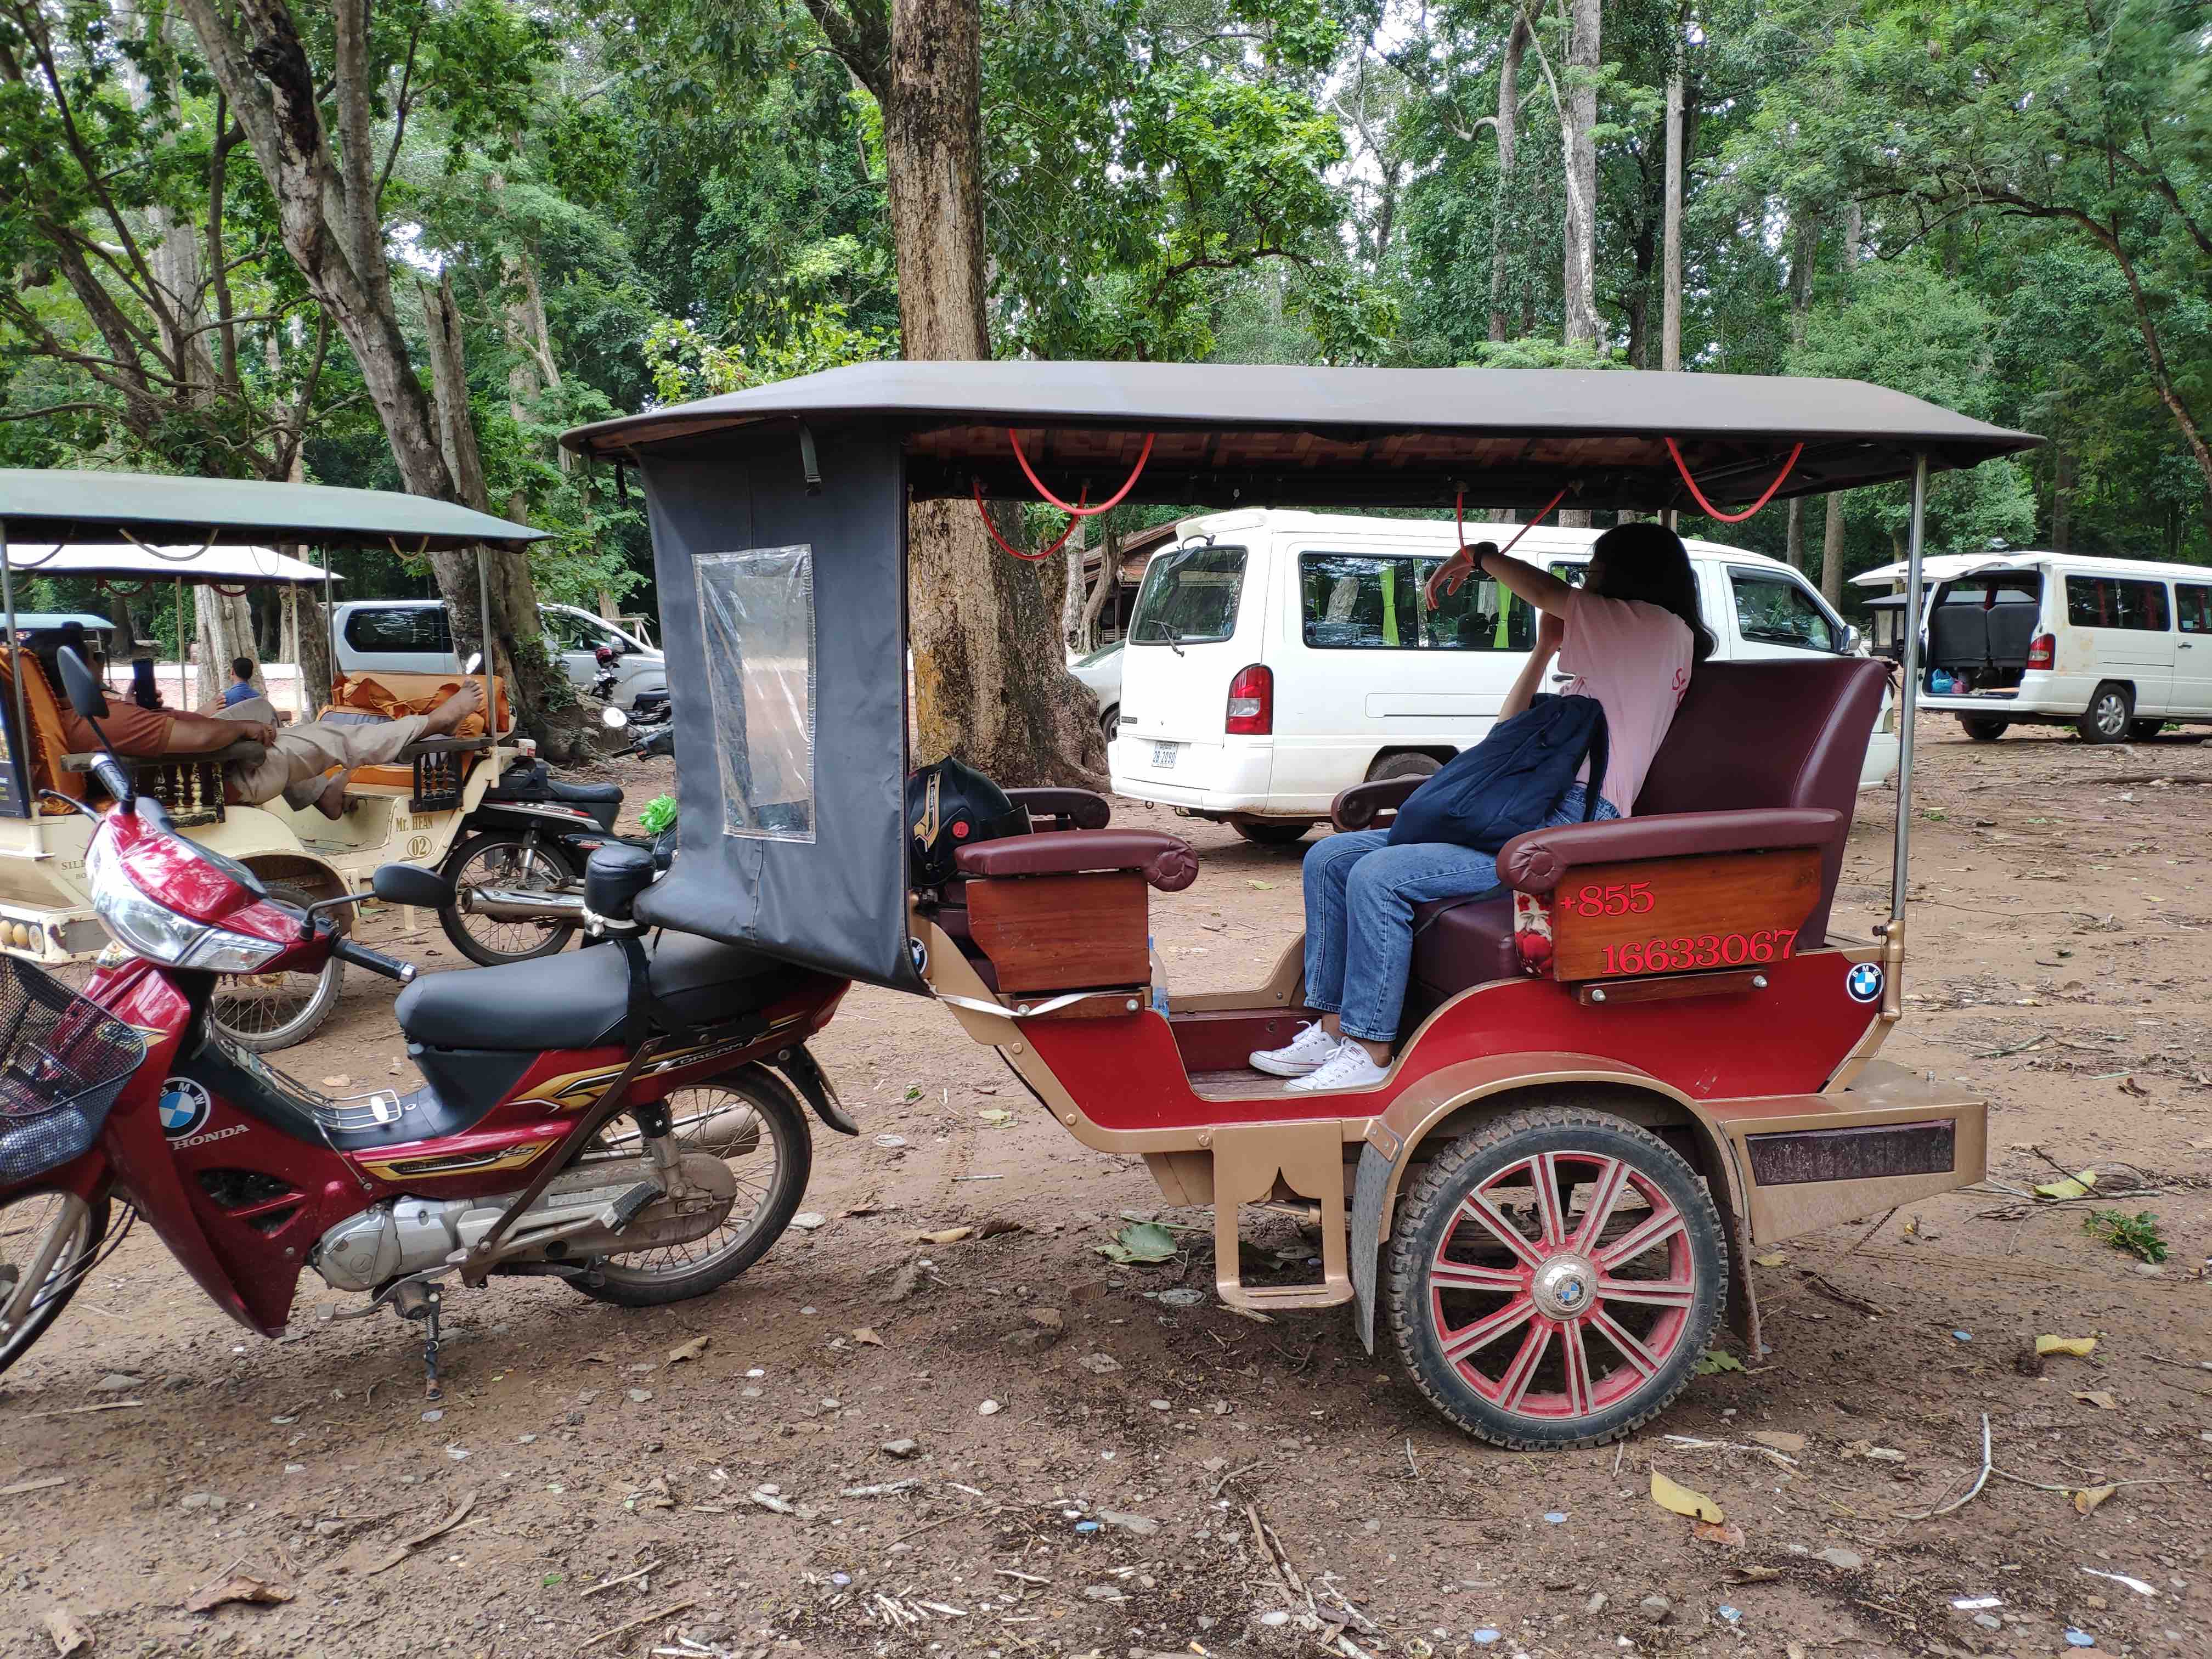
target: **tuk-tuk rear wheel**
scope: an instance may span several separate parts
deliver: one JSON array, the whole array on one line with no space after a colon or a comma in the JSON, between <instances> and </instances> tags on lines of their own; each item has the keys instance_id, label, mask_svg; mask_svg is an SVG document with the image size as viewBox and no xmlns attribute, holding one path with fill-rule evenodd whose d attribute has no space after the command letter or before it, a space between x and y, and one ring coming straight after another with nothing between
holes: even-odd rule
<instances>
[{"instance_id":1,"label":"tuk-tuk rear wheel","mask_svg":"<svg viewBox=\"0 0 2212 1659\"><path fill-rule=\"evenodd\" d=\"M1433 1160L1401 1196L1382 1270L1382 1307L1401 1355L1419 1387L1448 1419L1476 1437L1517 1450L1598 1445L1625 1436L1662 1410L1688 1382L1721 1312L1728 1273L1726 1237L1712 1200L1685 1160L1648 1131L1599 1109L1547 1108L1516 1112L1462 1135Z\"/></svg>"},{"instance_id":2,"label":"tuk-tuk rear wheel","mask_svg":"<svg viewBox=\"0 0 2212 1659\"><path fill-rule=\"evenodd\" d=\"M332 956L314 976L294 971L273 975L227 975L218 979L210 1003L209 1018L223 1034L244 1048L255 1052L277 1052L302 1042L321 1028L335 1010L342 991L344 963ZM295 884L270 882L270 896L295 908L305 909L317 896ZM350 924L342 911L337 924L342 931L349 931Z\"/></svg>"}]
</instances>

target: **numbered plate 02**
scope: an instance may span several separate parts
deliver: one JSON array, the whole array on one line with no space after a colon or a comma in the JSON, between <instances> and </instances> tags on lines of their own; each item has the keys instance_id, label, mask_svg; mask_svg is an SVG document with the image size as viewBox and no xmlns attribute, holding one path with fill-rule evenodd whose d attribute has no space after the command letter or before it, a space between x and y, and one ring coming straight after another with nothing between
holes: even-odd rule
<instances>
[{"instance_id":1,"label":"numbered plate 02","mask_svg":"<svg viewBox=\"0 0 2212 1659\"><path fill-rule=\"evenodd\" d=\"M1820 854L1812 848L1643 860L1571 871L1550 896L1553 972L1559 980L1579 981L1750 967L1786 959L1800 947L1797 933L1820 896Z\"/></svg>"}]
</instances>

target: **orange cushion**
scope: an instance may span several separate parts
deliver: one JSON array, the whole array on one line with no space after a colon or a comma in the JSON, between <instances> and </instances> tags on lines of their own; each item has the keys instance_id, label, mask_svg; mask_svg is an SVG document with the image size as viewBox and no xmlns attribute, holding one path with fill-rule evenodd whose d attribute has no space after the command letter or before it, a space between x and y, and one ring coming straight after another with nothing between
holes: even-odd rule
<instances>
[{"instance_id":1,"label":"orange cushion","mask_svg":"<svg viewBox=\"0 0 2212 1659\"><path fill-rule=\"evenodd\" d=\"M341 675L333 684L331 704L395 718L411 714L427 714L459 689L459 678L449 675L385 672L353 679ZM513 730L514 721L502 676L493 678L493 690L501 735ZM453 735L464 738L482 736L484 729L481 715L472 715L462 721Z\"/></svg>"},{"instance_id":2,"label":"orange cushion","mask_svg":"<svg viewBox=\"0 0 2212 1659\"><path fill-rule=\"evenodd\" d=\"M73 752L64 735L60 708L35 655L11 649L0 652L0 696L14 700L11 663L19 657L24 666L25 710L31 724L30 752L33 787L50 788L78 801L87 797L85 775L64 769L59 763L62 756ZM58 801L40 800L37 810L44 815L60 815L71 810Z\"/></svg>"}]
</instances>

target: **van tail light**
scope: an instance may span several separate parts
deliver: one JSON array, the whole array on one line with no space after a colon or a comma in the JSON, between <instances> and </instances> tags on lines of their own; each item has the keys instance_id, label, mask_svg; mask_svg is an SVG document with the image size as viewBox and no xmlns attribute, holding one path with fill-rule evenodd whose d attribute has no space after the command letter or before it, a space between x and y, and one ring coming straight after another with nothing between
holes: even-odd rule
<instances>
[{"instance_id":1,"label":"van tail light","mask_svg":"<svg viewBox=\"0 0 2212 1659\"><path fill-rule=\"evenodd\" d=\"M2026 667L2031 670L2051 670L2055 665L2055 636L2048 632L2035 636L2030 644L2026 659Z\"/></svg>"},{"instance_id":2,"label":"van tail light","mask_svg":"<svg viewBox=\"0 0 2212 1659\"><path fill-rule=\"evenodd\" d=\"M1262 665L1251 665L1237 672L1229 688L1224 729L1227 734L1267 735L1272 734L1273 704L1273 671Z\"/></svg>"}]
</instances>

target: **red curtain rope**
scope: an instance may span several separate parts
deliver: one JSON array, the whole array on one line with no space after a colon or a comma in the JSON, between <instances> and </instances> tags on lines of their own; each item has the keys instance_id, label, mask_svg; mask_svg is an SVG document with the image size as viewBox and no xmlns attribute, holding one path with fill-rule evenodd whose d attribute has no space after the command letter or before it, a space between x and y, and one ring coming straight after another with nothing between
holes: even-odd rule
<instances>
[{"instance_id":1,"label":"red curtain rope","mask_svg":"<svg viewBox=\"0 0 2212 1659\"><path fill-rule=\"evenodd\" d=\"M1795 446L1771 483L1751 507L1740 513L1724 513L1711 505L1692 476L1675 440L1669 436L1665 439L1667 448L1674 459L1682 479L1698 506L1707 516L1723 523L1739 523L1754 515L1765 506L1790 475L1804 447L1802 441Z\"/></svg>"},{"instance_id":2,"label":"red curtain rope","mask_svg":"<svg viewBox=\"0 0 2212 1659\"><path fill-rule=\"evenodd\" d=\"M1008 434L1015 455L1029 481L1044 500L1055 507L1079 518L1099 516L1119 504L1135 485L1148 462L1156 434L1147 434L1138 460L1125 483L1114 495L1098 506L1072 505L1060 500L1044 485L1024 453L1017 432L1008 428Z\"/></svg>"},{"instance_id":3,"label":"red curtain rope","mask_svg":"<svg viewBox=\"0 0 2212 1659\"><path fill-rule=\"evenodd\" d=\"M1081 516L1072 516L1060 535L1048 545L1035 552L1026 552L1011 544L999 532L992 520L981 493L980 480L973 484L974 499L979 515L991 538L1003 551L1018 559L1026 562L1041 562L1049 557L1064 545L1081 520ZM1087 484L1081 499L1087 500ZM1073 515L1077 509L1068 509Z\"/></svg>"},{"instance_id":4,"label":"red curtain rope","mask_svg":"<svg viewBox=\"0 0 2212 1659\"><path fill-rule=\"evenodd\" d=\"M1498 550L1501 553L1509 553L1526 534L1528 531L1557 507L1568 492L1568 488L1563 488L1534 517L1519 527L1515 536ZM1462 518L1464 494L1462 490L1455 498L1455 523L1460 544L1463 547L1467 544Z\"/></svg>"}]
</instances>

